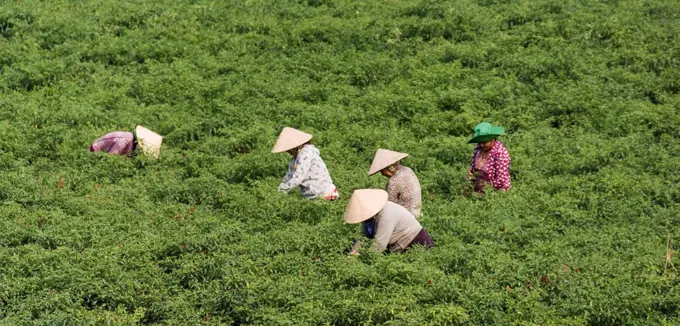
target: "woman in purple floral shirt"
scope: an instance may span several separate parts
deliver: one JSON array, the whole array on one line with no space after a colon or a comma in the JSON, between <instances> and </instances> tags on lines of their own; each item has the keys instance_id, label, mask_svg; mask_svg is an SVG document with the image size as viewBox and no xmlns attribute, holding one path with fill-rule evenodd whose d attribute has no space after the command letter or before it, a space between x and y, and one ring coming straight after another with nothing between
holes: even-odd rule
<instances>
[{"instance_id":1,"label":"woman in purple floral shirt","mask_svg":"<svg viewBox=\"0 0 680 326\"><path fill-rule=\"evenodd\" d=\"M111 132L95 140L89 147L89 152L95 152L97 151L106 152L110 154L125 155L130 155L136 148L136 138L132 132L127 132L117 131L115 132Z\"/></svg>"},{"instance_id":2,"label":"woman in purple floral shirt","mask_svg":"<svg viewBox=\"0 0 680 326\"><path fill-rule=\"evenodd\" d=\"M109 133L95 140L89 147L89 152L106 152L110 154L125 155L130 155L139 148L145 153L157 158L159 154L163 137L157 134L152 131L141 126L137 126L135 132L126 132L118 131Z\"/></svg>"},{"instance_id":3,"label":"woman in purple floral shirt","mask_svg":"<svg viewBox=\"0 0 680 326\"><path fill-rule=\"evenodd\" d=\"M482 122L475 127L475 135L468 143L478 143L474 151L470 167L468 173L468 178L473 182L476 192L483 193L485 184L489 184L497 190L508 190L511 186L511 181L509 172L510 168L510 157L507 149L500 141L496 139L499 135L504 135L504 128L499 126L494 127L489 122Z\"/></svg>"}]
</instances>

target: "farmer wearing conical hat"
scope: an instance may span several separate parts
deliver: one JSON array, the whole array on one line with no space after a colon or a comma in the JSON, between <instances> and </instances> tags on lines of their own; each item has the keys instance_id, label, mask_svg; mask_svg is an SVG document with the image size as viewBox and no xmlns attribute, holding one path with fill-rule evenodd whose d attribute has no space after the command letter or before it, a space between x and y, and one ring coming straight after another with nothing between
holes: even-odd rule
<instances>
[{"instance_id":1,"label":"farmer wearing conical hat","mask_svg":"<svg viewBox=\"0 0 680 326\"><path fill-rule=\"evenodd\" d=\"M139 149L146 154L158 158L160 151L163 137L146 128L141 126L137 126L134 132L126 132L118 131L109 133L95 140L89 147L89 152L94 152L98 151L121 155L130 155Z\"/></svg>"},{"instance_id":2,"label":"farmer wearing conical hat","mask_svg":"<svg viewBox=\"0 0 680 326\"><path fill-rule=\"evenodd\" d=\"M372 175L379 171L384 176L388 178L388 182L386 188L389 201L400 205L407 209L416 219L420 217L421 213L421 189L419 181L414 172L408 167L401 165L400 161L408 156L408 154L396 152L384 149L378 149L367 174Z\"/></svg>"},{"instance_id":3,"label":"farmer wearing conical hat","mask_svg":"<svg viewBox=\"0 0 680 326\"><path fill-rule=\"evenodd\" d=\"M333 183L326 166L323 160L321 159L319 150L311 143L312 135L286 126L280 134L272 151L273 153L288 152L292 157L286 174L281 184L279 185L278 190L283 192L287 192L299 186L302 196L309 199L318 198L329 200L337 199L339 195L336 187Z\"/></svg>"},{"instance_id":4,"label":"farmer wearing conical hat","mask_svg":"<svg viewBox=\"0 0 680 326\"><path fill-rule=\"evenodd\" d=\"M401 252L414 245L422 245L430 249L434 244L429 234L408 210L401 206L388 200L388 195L386 191L379 189L361 189L354 191L345 212L344 219L346 223L353 224L362 223L362 233L367 237L375 240L374 247L377 251ZM356 247L351 254L356 254Z\"/></svg>"},{"instance_id":5,"label":"farmer wearing conical hat","mask_svg":"<svg viewBox=\"0 0 680 326\"><path fill-rule=\"evenodd\" d=\"M485 184L489 184L496 189L501 190L508 190L511 186L510 176L509 172L510 166L510 157L507 149L500 141L495 138L505 134L504 128L499 126L493 126L487 122L483 122L474 127L475 135L468 143L476 143L477 145L473 153L471 165L468 172L468 178L473 182L476 192L483 193Z\"/></svg>"}]
</instances>

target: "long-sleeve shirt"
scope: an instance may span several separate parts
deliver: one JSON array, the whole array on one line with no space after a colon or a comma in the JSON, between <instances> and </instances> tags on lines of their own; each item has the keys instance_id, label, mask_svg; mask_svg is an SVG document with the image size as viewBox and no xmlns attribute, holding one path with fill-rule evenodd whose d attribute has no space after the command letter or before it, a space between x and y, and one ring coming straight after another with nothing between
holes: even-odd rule
<instances>
[{"instance_id":1,"label":"long-sleeve shirt","mask_svg":"<svg viewBox=\"0 0 680 326\"><path fill-rule=\"evenodd\" d=\"M400 252L406 249L411 243L422 229L420 224L411 213L403 207L388 200L384 207L375 217L375 222L377 225L374 240L374 248L379 251L389 250L391 252Z\"/></svg>"},{"instance_id":2,"label":"long-sleeve shirt","mask_svg":"<svg viewBox=\"0 0 680 326\"><path fill-rule=\"evenodd\" d=\"M100 151L112 154L125 155L129 155L135 149L134 142L134 136L132 132L124 132L118 131L109 133L97 139L90 145L89 150L91 152Z\"/></svg>"},{"instance_id":3,"label":"long-sleeve shirt","mask_svg":"<svg viewBox=\"0 0 680 326\"><path fill-rule=\"evenodd\" d=\"M481 177L496 189L503 190L508 190L511 186L510 171L510 157L507 149L500 141L496 140L492 148L489 152L485 163L478 166L477 161L482 158L482 153L483 151L479 145L476 148L473 154L472 161L468 173L468 177L472 177L475 170L479 170Z\"/></svg>"},{"instance_id":4,"label":"long-sleeve shirt","mask_svg":"<svg viewBox=\"0 0 680 326\"><path fill-rule=\"evenodd\" d=\"M315 146L308 144L303 147L298 153L296 157L292 158L289 164L288 170L282 182L277 189L286 193L299 185L301 194L306 198L310 199L318 197L322 197L327 194L332 193L335 189L327 168L320 156L320 152Z\"/></svg>"},{"instance_id":5,"label":"long-sleeve shirt","mask_svg":"<svg viewBox=\"0 0 680 326\"><path fill-rule=\"evenodd\" d=\"M417 177L411 169L405 166L400 166L389 179L387 185L386 190L388 193L388 200L404 207L417 219L420 215L422 202L421 195L421 188Z\"/></svg>"}]
</instances>

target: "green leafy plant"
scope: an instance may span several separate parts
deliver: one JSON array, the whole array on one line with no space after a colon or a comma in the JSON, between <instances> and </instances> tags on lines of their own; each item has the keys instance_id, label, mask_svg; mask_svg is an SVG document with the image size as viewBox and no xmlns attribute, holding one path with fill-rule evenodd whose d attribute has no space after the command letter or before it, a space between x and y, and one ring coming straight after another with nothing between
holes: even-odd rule
<instances>
[{"instance_id":1,"label":"green leafy plant","mask_svg":"<svg viewBox=\"0 0 680 326\"><path fill-rule=\"evenodd\" d=\"M388 325L638 325L679 323L680 288L674 244L680 240L679 138L680 2L669 0L631 1L505 1L495 0L427 1L166 1L118 2L103 0L75 2L25 0L1 4L0 9L0 325L143 324ZM374 253L365 239L358 258L345 254L360 231L342 220L347 199L355 188L384 187L385 178L365 175L377 147L409 152L404 164L415 169L423 188L423 225L437 242L432 250L415 249L399 256ZM311 132L343 199L334 202L312 201L276 191L290 157L269 153L277 134L286 125ZM512 156L512 189L506 193L487 190L485 196L474 196L466 174L474 147L466 142L480 120L504 126L509 134L501 138ZM108 131L131 130L140 123L165 136L160 160L88 152L88 144Z\"/></svg>"}]
</instances>

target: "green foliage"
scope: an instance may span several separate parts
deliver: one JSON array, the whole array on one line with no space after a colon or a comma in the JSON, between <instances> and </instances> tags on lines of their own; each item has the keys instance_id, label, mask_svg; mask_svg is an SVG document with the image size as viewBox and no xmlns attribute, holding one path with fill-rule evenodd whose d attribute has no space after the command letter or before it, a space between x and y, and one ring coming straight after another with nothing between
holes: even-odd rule
<instances>
[{"instance_id":1,"label":"green foliage","mask_svg":"<svg viewBox=\"0 0 680 326\"><path fill-rule=\"evenodd\" d=\"M680 2L669 0L555 1L462 0L458 1L193 1L20 1L0 3L0 284L0 325L98 324L254 324L605 325L680 324L680 278L666 259L668 240L679 244L680 97ZM344 203L354 188L383 187L386 179L365 174L378 146L411 153L404 163L416 170L424 190L424 224L437 243L435 248L385 256L363 248L359 257L346 257L348 248L359 235L357 227L343 224ZM296 194L276 193L289 157L269 153L276 136L284 125L312 132L343 198L337 202L306 201ZM503 125L510 134L502 138L512 156L513 189L506 193L491 192L483 197L471 195L465 177L473 147L466 143L474 125L483 120ZM166 136L160 160L120 157L86 151L90 142L108 131L132 129L140 123ZM680 266L676 255L669 262Z\"/></svg>"}]
</instances>

